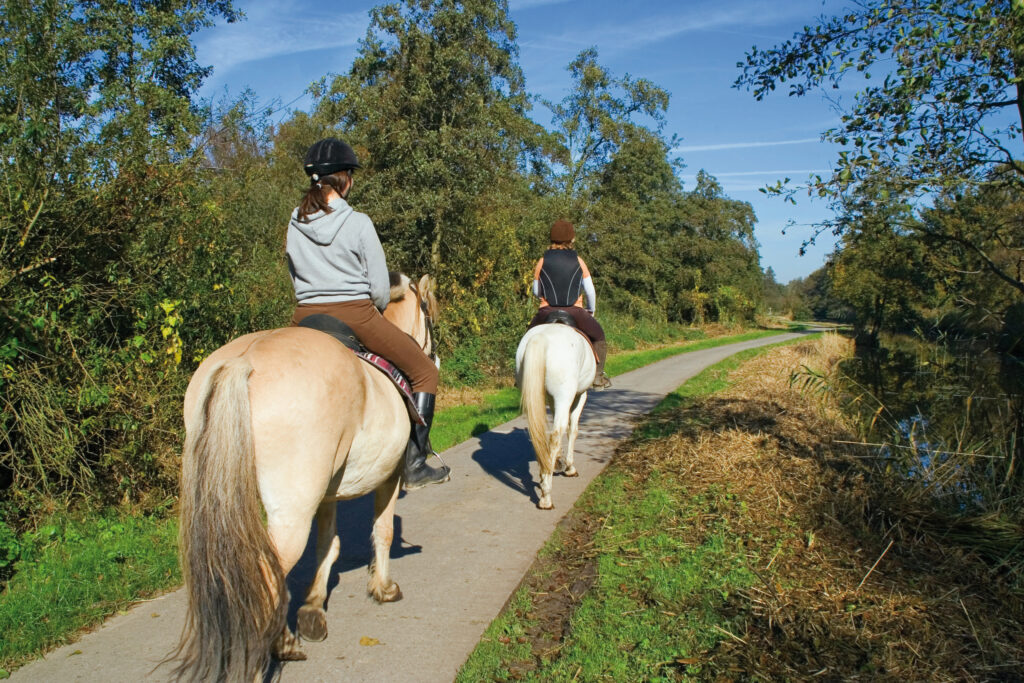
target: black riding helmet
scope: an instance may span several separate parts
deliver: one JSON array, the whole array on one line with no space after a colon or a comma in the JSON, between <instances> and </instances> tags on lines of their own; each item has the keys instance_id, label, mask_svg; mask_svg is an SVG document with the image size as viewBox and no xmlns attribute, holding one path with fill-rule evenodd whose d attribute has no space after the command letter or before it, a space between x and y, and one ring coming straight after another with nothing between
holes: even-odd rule
<instances>
[{"instance_id":1,"label":"black riding helmet","mask_svg":"<svg viewBox=\"0 0 1024 683\"><path fill-rule=\"evenodd\" d=\"M345 170L360 168L355 152L350 145L334 137L329 137L315 143L308 149L304 161L304 169L307 175L321 177Z\"/></svg>"}]
</instances>

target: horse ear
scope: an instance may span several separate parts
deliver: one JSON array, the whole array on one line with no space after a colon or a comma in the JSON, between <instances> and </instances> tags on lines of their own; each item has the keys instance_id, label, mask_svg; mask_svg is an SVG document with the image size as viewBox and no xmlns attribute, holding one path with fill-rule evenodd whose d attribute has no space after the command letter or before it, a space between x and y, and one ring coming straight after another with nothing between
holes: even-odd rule
<instances>
[{"instance_id":1,"label":"horse ear","mask_svg":"<svg viewBox=\"0 0 1024 683\"><path fill-rule=\"evenodd\" d=\"M433 288L434 283L433 280L429 274L424 274L419 280L417 284L417 288L422 292L434 289Z\"/></svg>"}]
</instances>

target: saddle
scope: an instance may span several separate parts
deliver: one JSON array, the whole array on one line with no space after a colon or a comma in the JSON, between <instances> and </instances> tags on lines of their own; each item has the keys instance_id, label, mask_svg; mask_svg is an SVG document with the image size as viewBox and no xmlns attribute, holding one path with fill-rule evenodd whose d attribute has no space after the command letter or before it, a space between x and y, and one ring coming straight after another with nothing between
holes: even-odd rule
<instances>
[{"instance_id":1,"label":"saddle","mask_svg":"<svg viewBox=\"0 0 1024 683\"><path fill-rule=\"evenodd\" d=\"M553 310L548 313L546 317L542 320L540 324L560 324L565 325L575 330L584 338L597 359L597 355L592 341L587 334L580 330L573 316L569 313L563 310Z\"/></svg>"},{"instance_id":2,"label":"saddle","mask_svg":"<svg viewBox=\"0 0 1024 683\"><path fill-rule=\"evenodd\" d=\"M555 310L550 312L542 322L541 324L563 324L578 330L577 323L571 314L562 310Z\"/></svg>"},{"instance_id":3,"label":"saddle","mask_svg":"<svg viewBox=\"0 0 1024 683\"><path fill-rule=\"evenodd\" d=\"M327 314L313 314L298 322L298 326L317 330L332 336L347 348L354 352L356 356L382 372L390 379L403 398L411 420L415 424L426 425L425 421L418 411L415 404L410 383L403 373L392 363L382 357L367 350L351 328L344 322Z\"/></svg>"}]
</instances>

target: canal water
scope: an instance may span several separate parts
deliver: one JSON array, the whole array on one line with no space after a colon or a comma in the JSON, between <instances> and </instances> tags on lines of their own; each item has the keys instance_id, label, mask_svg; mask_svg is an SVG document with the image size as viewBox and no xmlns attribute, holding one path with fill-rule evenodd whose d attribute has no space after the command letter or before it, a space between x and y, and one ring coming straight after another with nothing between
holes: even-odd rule
<instances>
[{"instance_id":1,"label":"canal water","mask_svg":"<svg viewBox=\"0 0 1024 683\"><path fill-rule=\"evenodd\" d=\"M841 399L848 413L857 416L862 442L878 446L863 446L903 475L933 489L933 493L954 497L956 506L979 506L983 509L996 502L985 498L1024 492L1024 478L1020 474L1021 438L1024 434L1024 359L989 351L964 342L934 343L907 336L883 337L876 348L858 348L855 356L841 363L839 384Z\"/></svg>"}]
</instances>

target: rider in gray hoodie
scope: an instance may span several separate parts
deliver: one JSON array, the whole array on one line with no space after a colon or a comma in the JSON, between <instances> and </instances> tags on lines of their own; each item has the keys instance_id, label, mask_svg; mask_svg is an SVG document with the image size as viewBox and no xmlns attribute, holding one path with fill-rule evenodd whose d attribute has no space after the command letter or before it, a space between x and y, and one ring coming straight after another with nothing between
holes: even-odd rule
<instances>
[{"instance_id":1,"label":"rider in gray hoodie","mask_svg":"<svg viewBox=\"0 0 1024 683\"><path fill-rule=\"evenodd\" d=\"M328 202L330 213L319 211L303 220L299 218L299 209L294 210L289 224L286 249L297 300L304 304L329 303L367 299L367 293L378 310L383 310L389 302L390 285L384 252L372 222L367 215L356 211L340 196Z\"/></svg>"},{"instance_id":2,"label":"rider in gray hoodie","mask_svg":"<svg viewBox=\"0 0 1024 683\"><path fill-rule=\"evenodd\" d=\"M335 138L327 138L316 143L306 152L305 169L310 178L310 187L292 215L287 234L286 252L297 301L292 323L296 325L311 315L326 314L347 324L368 350L394 363L411 380L414 403L426 423L413 425L405 456L403 485L407 490L450 479L448 467L434 468L425 463L430 453L429 432L433 417L438 381L438 368L413 339L381 315L390 301L390 281L384 252L372 222L367 215L353 210L346 200L353 183L352 170L360 167L351 146Z\"/></svg>"}]
</instances>

